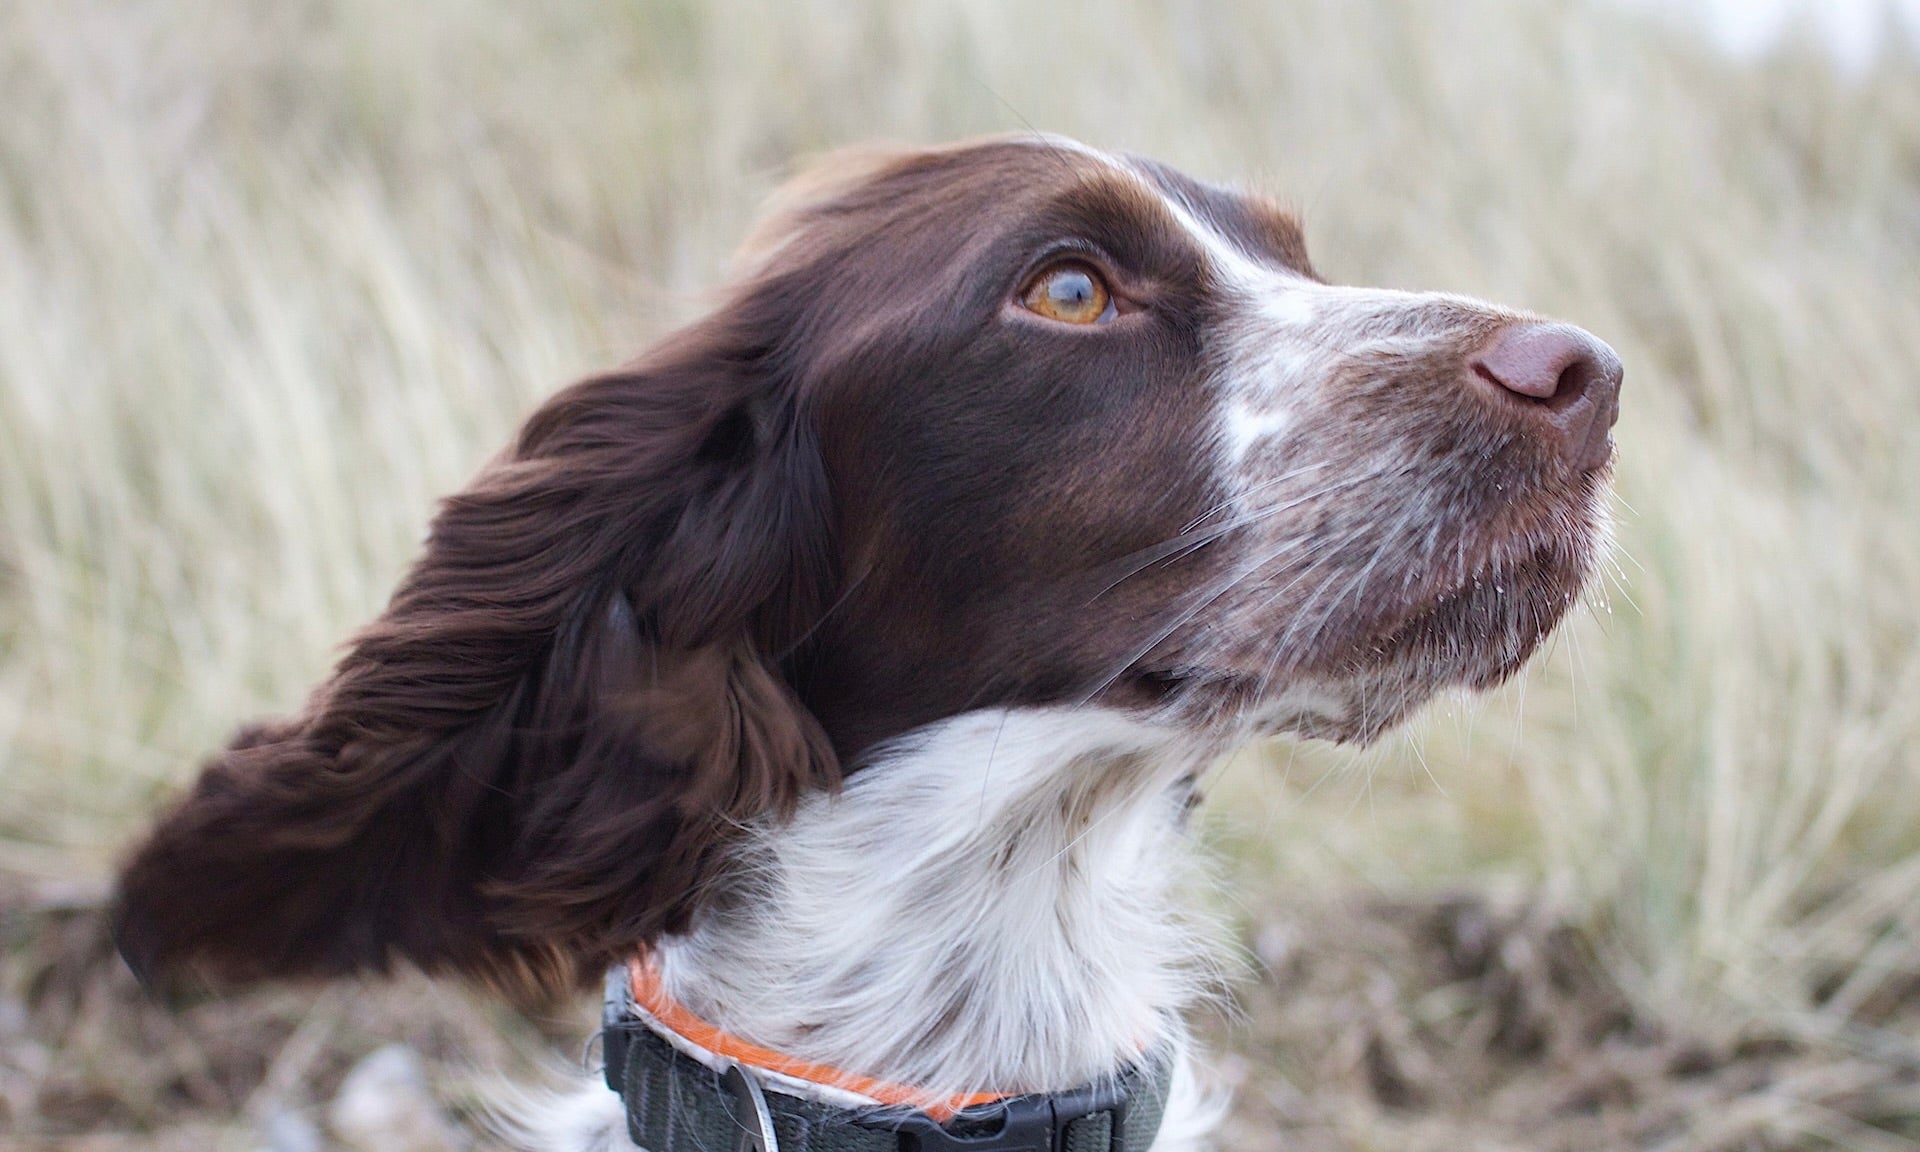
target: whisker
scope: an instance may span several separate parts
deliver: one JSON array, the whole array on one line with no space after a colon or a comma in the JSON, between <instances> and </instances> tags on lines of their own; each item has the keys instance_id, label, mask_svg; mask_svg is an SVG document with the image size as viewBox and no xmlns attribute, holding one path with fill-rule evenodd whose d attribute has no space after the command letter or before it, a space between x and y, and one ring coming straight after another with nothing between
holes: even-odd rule
<instances>
[{"instance_id":1,"label":"whisker","mask_svg":"<svg viewBox=\"0 0 1920 1152\"><path fill-rule=\"evenodd\" d=\"M1181 534L1155 545L1130 553L1094 570L1096 576L1125 565L1127 569L1114 576L1087 600L1088 606L1133 576L1160 561L1185 554L1230 532L1367 482L1387 473L1390 468L1381 468L1331 484L1294 498L1250 511L1210 528L1195 532L1196 525L1221 511L1226 505L1218 505L1193 521ZM1314 469L1304 469L1256 486L1254 492L1324 466L1316 465Z\"/></svg>"},{"instance_id":2,"label":"whisker","mask_svg":"<svg viewBox=\"0 0 1920 1152\"><path fill-rule=\"evenodd\" d=\"M1219 586L1160 630L1143 645L1138 648L1109 675L1081 698L1083 703L1113 684L1130 667L1178 629L1261 569L1287 553L1308 545L1306 539L1288 539L1252 563L1233 573ZM1356 527L1335 546L1342 546L1365 529L1365 524Z\"/></svg>"},{"instance_id":3,"label":"whisker","mask_svg":"<svg viewBox=\"0 0 1920 1152\"><path fill-rule=\"evenodd\" d=\"M1112 685L1127 669L1201 612L1275 560L1307 544L1305 539L1293 538L1284 541L1252 563L1231 574L1226 580L1173 619L1080 698L1083 703ZM1261 515L1267 515L1342 491L1393 471L1394 467L1381 467L1322 488L1309 495L1265 510ZM1369 527L1363 523L1356 525L1330 549L1330 553L1336 552ZM1268 598L1268 603L1299 581L1294 581ZM1309 573L1322 560L1308 566Z\"/></svg>"},{"instance_id":4,"label":"whisker","mask_svg":"<svg viewBox=\"0 0 1920 1152\"><path fill-rule=\"evenodd\" d=\"M811 639L833 614L846 604L855 592L874 571L873 563L869 563L842 591L832 604L815 619L802 634L775 655L776 662L782 662L788 659Z\"/></svg>"},{"instance_id":5,"label":"whisker","mask_svg":"<svg viewBox=\"0 0 1920 1152\"><path fill-rule=\"evenodd\" d=\"M1340 551L1362 535L1370 526L1363 522L1351 529L1332 545L1326 546L1322 555L1309 564L1287 584L1275 590L1256 607L1256 612L1263 611L1282 596L1339 555ZM1275 644L1256 682L1256 692L1263 697L1271 691L1273 680L1283 656L1294 648L1293 637L1298 630L1306 608L1312 605L1312 600L1291 622ZM1316 632L1323 625L1315 625Z\"/></svg>"},{"instance_id":6,"label":"whisker","mask_svg":"<svg viewBox=\"0 0 1920 1152\"><path fill-rule=\"evenodd\" d=\"M1187 523L1182 530L1183 534L1192 530L1217 514L1230 508L1237 502L1244 501L1257 494L1280 484L1329 466L1328 462L1321 462L1273 477L1261 482L1242 492L1238 492L1216 504Z\"/></svg>"},{"instance_id":7,"label":"whisker","mask_svg":"<svg viewBox=\"0 0 1920 1152\"><path fill-rule=\"evenodd\" d=\"M1182 612L1123 660L1118 662L1113 670L1081 696L1080 703L1086 703L1113 684L1134 664L1221 596L1229 591L1248 575L1273 557L1268 558L1241 571L1230 574L1216 584L1211 591L1201 595L1191 607Z\"/></svg>"},{"instance_id":8,"label":"whisker","mask_svg":"<svg viewBox=\"0 0 1920 1152\"><path fill-rule=\"evenodd\" d=\"M1242 567L1186 611L1182 612L1135 651L1081 697L1082 703L1105 691L1139 660L1200 613L1267 565L1306 544L1306 540L1283 540L1280 545L1253 563ZM1337 492L1342 492L1386 472L1386 468L1371 470L1295 499L1265 510L1261 515L1271 515ZM1356 533L1366 526L1356 526ZM1352 536L1339 541L1345 544Z\"/></svg>"}]
</instances>

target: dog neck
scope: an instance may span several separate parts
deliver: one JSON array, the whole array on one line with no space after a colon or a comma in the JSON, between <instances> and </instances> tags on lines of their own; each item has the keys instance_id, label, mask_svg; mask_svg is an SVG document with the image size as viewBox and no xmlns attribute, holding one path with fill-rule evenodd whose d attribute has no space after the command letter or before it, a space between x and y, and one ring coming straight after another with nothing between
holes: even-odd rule
<instances>
[{"instance_id":1,"label":"dog neck","mask_svg":"<svg viewBox=\"0 0 1920 1152\"><path fill-rule=\"evenodd\" d=\"M1218 750L1191 735L1092 709L970 712L887 745L836 794L811 796L792 820L749 828L727 886L689 934L661 942L654 955L665 989L674 999L725 1032L799 1058L915 1087L934 1095L1065 1090L1110 1074L1147 1048L1181 1037L1181 1013L1204 984L1202 930L1173 897L1190 860L1184 827L1192 780Z\"/></svg>"}]
</instances>

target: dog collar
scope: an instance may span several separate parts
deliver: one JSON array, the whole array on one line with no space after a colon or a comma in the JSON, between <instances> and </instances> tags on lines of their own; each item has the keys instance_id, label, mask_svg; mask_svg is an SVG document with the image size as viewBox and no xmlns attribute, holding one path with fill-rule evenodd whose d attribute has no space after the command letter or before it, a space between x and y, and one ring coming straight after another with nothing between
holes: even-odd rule
<instances>
[{"instance_id":1,"label":"dog collar","mask_svg":"<svg viewBox=\"0 0 1920 1152\"><path fill-rule=\"evenodd\" d=\"M856 1075L763 1049L713 1027L666 995L652 963L638 959L608 973L601 1034L607 1085L624 1099L630 1138L648 1152L1146 1152L1157 1133L1170 1089L1173 1063L1168 1052L1152 1051L1111 1078L1063 1093L933 1098L910 1087Z\"/></svg>"}]
</instances>

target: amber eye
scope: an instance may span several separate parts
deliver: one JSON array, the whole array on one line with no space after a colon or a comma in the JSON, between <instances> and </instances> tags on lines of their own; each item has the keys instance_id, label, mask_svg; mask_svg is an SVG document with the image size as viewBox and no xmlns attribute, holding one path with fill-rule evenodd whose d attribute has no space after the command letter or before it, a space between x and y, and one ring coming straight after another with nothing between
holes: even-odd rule
<instances>
[{"instance_id":1,"label":"amber eye","mask_svg":"<svg viewBox=\"0 0 1920 1152\"><path fill-rule=\"evenodd\" d=\"M1058 322L1079 325L1089 325L1103 322L1111 318L1115 311L1110 291L1097 273L1085 264L1065 263L1046 269L1029 284L1021 296L1023 305L1032 312Z\"/></svg>"}]
</instances>

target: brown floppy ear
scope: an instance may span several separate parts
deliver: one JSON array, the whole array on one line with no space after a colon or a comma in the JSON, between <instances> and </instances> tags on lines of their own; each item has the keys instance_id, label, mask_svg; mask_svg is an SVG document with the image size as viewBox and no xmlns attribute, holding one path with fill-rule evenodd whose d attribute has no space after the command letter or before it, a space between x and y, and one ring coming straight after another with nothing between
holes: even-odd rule
<instances>
[{"instance_id":1,"label":"brown floppy ear","mask_svg":"<svg viewBox=\"0 0 1920 1152\"><path fill-rule=\"evenodd\" d=\"M385 969L395 956L523 991L577 978L593 965L686 924L738 821L790 809L804 789L838 780L833 750L776 665L820 608L831 574L824 473L791 391L769 366L768 344L720 318L676 338L631 371L585 381L557 395L528 421L511 450L441 508L423 554L381 617L361 634L300 717L243 731L133 854L121 874L116 935L128 962L145 975L184 971L221 981Z\"/></svg>"}]
</instances>

